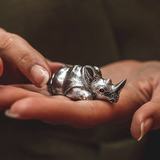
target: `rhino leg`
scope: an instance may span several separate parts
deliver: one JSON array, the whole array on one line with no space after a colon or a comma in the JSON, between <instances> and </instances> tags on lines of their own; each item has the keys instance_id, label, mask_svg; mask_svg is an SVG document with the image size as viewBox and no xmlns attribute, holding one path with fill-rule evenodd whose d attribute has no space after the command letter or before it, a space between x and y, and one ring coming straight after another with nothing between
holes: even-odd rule
<instances>
[{"instance_id":1,"label":"rhino leg","mask_svg":"<svg viewBox=\"0 0 160 160\"><path fill-rule=\"evenodd\" d=\"M66 93L66 97L77 100L93 100L94 98L93 94L90 92L80 88L73 88Z\"/></svg>"}]
</instances>

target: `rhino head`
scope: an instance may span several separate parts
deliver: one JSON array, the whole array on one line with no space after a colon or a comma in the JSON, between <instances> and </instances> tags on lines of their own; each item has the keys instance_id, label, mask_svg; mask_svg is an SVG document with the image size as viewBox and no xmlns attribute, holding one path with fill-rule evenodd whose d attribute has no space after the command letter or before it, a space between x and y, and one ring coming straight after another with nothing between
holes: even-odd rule
<instances>
[{"instance_id":1,"label":"rhino head","mask_svg":"<svg viewBox=\"0 0 160 160\"><path fill-rule=\"evenodd\" d=\"M126 82L126 79L123 79L120 83L113 85L111 79L103 79L100 71L99 68L94 66L93 68L89 66L87 66L86 69L86 79L88 78L90 81L90 88L95 95L96 97L94 98L102 100L106 100L112 103L116 103L118 101L119 97L119 95L124 86Z\"/></svg>"},{"instance_id":2,"label":"rhino head","mask_svg":"<svg viewBox=\"0 0 160 160\"><path fill-rule=\"evenodd\" d=\"M119 95L124 86L126 82L126 79L123 80L117 84L116 85L112 84L112 83L111 79L106 79L100 78L100 79L92 83L91 84L92 91L96 94L96 99L107 100L112 103L116 103L118 101L119 97Z\"/></svg>"}]
</instances>

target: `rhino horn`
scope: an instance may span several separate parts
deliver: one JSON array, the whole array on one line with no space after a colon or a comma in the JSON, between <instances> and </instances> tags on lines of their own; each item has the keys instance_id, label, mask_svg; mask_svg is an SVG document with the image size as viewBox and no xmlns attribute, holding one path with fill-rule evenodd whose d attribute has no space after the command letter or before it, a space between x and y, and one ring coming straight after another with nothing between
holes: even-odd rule
<instances>
[{"instance_id":1,"label":"rhino horn","mask_svg":"<svg viewBox=\"0 0 160 160\"><path fill-rule=\"evenodd\" d=\"M113 85L113 88L112 88L114 92L119 94L123 88L127 80L128 79L123 79L122 81L115 85Z\"/></svg>"}]
</instances>

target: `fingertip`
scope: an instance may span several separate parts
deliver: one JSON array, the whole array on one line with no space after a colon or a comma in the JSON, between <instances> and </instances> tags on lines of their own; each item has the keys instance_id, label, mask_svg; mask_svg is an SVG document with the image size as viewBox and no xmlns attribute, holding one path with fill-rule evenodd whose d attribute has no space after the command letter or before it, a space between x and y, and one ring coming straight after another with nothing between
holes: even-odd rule
<instances>
[{"instance_id":1,"label":"fingertip","mask_svg":"<svg viewBox=\"0 0 160 160\"><path fill-rule=\"evenodd\" d=\"M159 127L159 122L158 124L159 120L155 117L158 117L159 113L157 112L159 109L159 105L156 105L158 104L152 101L151 101L149 102L148 102L141 106L134 114L132 120L131 129L131 133L134 138L138 140L136 141L140 141L144 136L145 135L152 129L156 129L154 128Z\"/></svg>"},{"instance_id":2,"label":"fingertip","mask_svg":"<svg viewBox=\"0 0 160 160\"><path fill-rule=\"evenodd\" d=\"M15 119L19 118L19 114L13 113L12 113L9 109L5 111L4 114L5 116L11 118Z\"/></svg>"},{"instance_id":3,"label":"fingertip","mask_svg":"<svg viewBox=\"0 0 160 160\"><path fill-rule=\"evenodd\" d=\"M39 65L34 65L31 69L30 73L32 78L33 78L34 81L36 86L41 87L43 87L46 83L47 85L48 79L49 81L50 76L49 72L41 66Z\"/></svg>"},{"instance_id":4,"label":"fingertip","mask_svg":"<svg viewBox=\"0 0 160 160\"><path fill-rule=\"evenodd\" d=\"M141 134L139 138L136 140L139 141L143 138L144 134L145 135L149 132L153 124L153 119L152 118L148 118L146 119L142 122L140 128L141 126L140 131L141 129Z\"/></svg>"},{"instance_id":5,"label":"fingertip","mask_svg":"<svg viewBox=\"0 0 160 160\"><path fill-rule=\"evenodd\" d=\"M32 118L30 114L29 114L32 110L33 106L33 98L26 98L22 99L16 102L12 105L10 109L5 111L5 115L10 118L19 119L30 119ZM31 106L32 108L30 108Z\"/></svg>"},{"instance_id":6,"label":"fingertip","mask_svg":"<svg viewBox=\"0 0 160 160\"><path fill-rule=\"evenodd\" d=\"M153 118L146 118L146 119L141 122L140 122L137 124L133 122L131 128L131 133L134 138L138 141L139 141L149 132L152 127L153 123Z\"/></svg>"}]
</instances>

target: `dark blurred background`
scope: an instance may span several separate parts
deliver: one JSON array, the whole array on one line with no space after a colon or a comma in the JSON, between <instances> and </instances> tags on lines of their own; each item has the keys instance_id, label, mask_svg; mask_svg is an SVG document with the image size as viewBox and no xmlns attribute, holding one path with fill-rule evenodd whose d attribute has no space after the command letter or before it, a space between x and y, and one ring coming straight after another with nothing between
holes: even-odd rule
<instances>
[{"instance_id":1,"label":"dark blurred background","mask_svg":"<svg viewBox=\"0 0 160 160\"><path fill-rule=\"evenodd\" d=\"M36 49L47 58L53 61L63 62L69 64L93 65L102 66L115 61L126 59L134 59L143 61L150 60L160 60L160 1L156 0L103 0L35 0L0 0L0 26L10 32L18 34L25 39ZM130 134L130 121L123 124L106 124L84 130L76 129L63 125L54 126L37 121L23 121L13 120L5 117L1 111L0 124L0 159L3 160L68 160L107 160L105 159L114 160L158 160L160 157L157 145L159 144L159 130L151 132L139 142L133 139Z\"/></svg>"}]
</instances>

